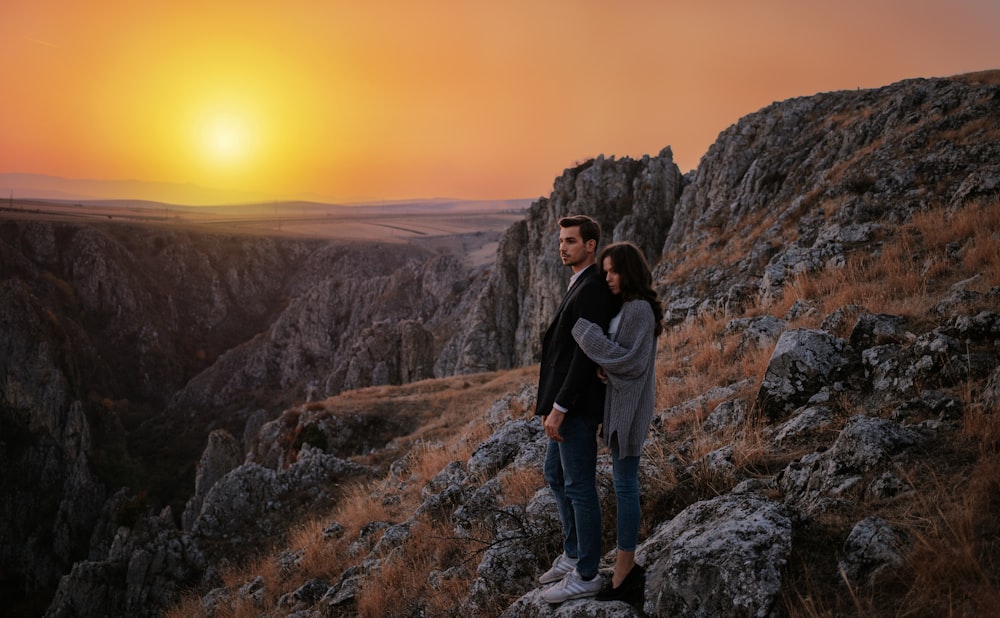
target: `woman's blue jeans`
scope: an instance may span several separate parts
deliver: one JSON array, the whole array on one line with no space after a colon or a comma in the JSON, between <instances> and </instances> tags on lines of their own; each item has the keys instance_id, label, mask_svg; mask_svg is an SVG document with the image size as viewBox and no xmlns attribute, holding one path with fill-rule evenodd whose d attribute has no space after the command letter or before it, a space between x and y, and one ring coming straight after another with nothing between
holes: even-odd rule
<instances>
[{"instance_id":1,"label":"woman's blue jeans","mask_svg":"<svg viewBox=\"0 0 1000 618\"><path fill-rule=\"evenodd\" d=\"M640 499L638 482L639 456L618 457L617 441L612 442L613 477L617 506L617 549L621 551L635 551L637 547L640 518Z\"/></svg>"},{"instance_id":2,"label":"woman's blue jeans","mask_svg":"<svg viewBox=\"0 0 1000 618\"><path fill-rule=\"evenodd\" d=\"M553 491L564 533L563 549L567 556L578 559L577 572L584 578L589 578L597 575L601 556L601 512L596 483L597 435L599 421L583 418L572 413L566 414L559 431L564 442L549 440L543 472L546 481Z\"/></svg>"}]
</instances>

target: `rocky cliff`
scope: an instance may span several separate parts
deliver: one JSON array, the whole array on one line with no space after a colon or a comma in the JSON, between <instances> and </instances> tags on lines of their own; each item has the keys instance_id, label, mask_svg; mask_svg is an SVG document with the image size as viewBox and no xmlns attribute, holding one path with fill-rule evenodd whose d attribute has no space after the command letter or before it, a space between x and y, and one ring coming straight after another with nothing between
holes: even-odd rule
<instances>
[{"instance_id":1,"label":"rocky cliff","mask_svg":"<svg viewBox=\"0 0 1000 618\"><path fill-rule=\"evenodd\" d=\"M709 468L734 481L714 500L673 499L677 505L639 551L656 587L645 608L651 615L708 615L736 607L747 615L772 615L797 535L817 523L803 514L822 513L892 461L946 440L955 427L904 427L905 417L868 419L830 403L848 401L877 411L920 410L916 422L945 417L961 405L995 406L997 318L996 262L973 284L940 293L933 317L882 317L853 305L799 322L819 308L806 297L784 309L784 296L814 274L843 267L859 256L875 257L917 213L995 198L1000 181L1000 80L992 73L944 79L912 80L873 90L826 93L778 103L747 116L722 133L693 173L682 178L669 150L638 160L600 156L568 170L503 238L493 268L472 275L446 257L294 242L131 234L42 223L2 225L3 412L0 450L5 468L2 556L21 590L43 590L65 573L49 615L153 614L187 585L218 586L219 559L281 534L278 523L298 510L334 501L339 480L384 472L353 461L364 453L337 438L355 432L377 437L386 417L330 418L315 410L285 407L352 388L530 365L566 277L554 242L558 217L580 211L600 219L608 240L633 239L648 253L674 329L705 316L722 316L741 349L771 349L766 375L725 384L657 414L663 427L689 407L709 407L711 425L734 436L750 418L766 418L773 447L818 434L816 451L761 479L750 479L726 448L669 467L685 479ZM402 547L423 513L448 508L503 537L520 538L474 503L496 504L495 487L481 478L536 465L543 439L518 412L531 404L530 388L502 405L491 436L472 459L449 466L423 493L426 501L407 521L373 527L353 547L364 561L337 581L290 592L285 607L344 616L355 610L359 590L391 547ZM216 427L197 474L191 453L190 503L154 515L140 496L113 493L134 469L124 440L176 434L199 451ZM484 556L462 608L485 611L493 594L525 593L508 615L551 615L529 590L549 547L541 534L531 543L499 543ZM712 557L709 538L728 530L727 553L738 558L711 578L694 568ZM542 490L518 516L525 527L548 531L553 524ZM216 587L201 607L264 597L267 581L236 591ZM876 565L860 551L846 556L845 571L861 582ZM963 380L981 386L984 399L960 403L947 390ZM859 520L858 536L892 537L878 521ZM889 499L900 479L886 478L872 496ZM960 261L972 249L960 243L951 252ZM705 544L680 544L695 531Z\"/></svg>"},{"instance_id":2,"label":"rocky cliff","mask_svg":"<svg viewBox=\"0 0 1000 618\"><path fill-rule=\"evenodd\" d=\"M253 431L291 403L373 384L398 383L432 377L435 360L452 328L451 313L474 275L454 256L434 254L405 243L394 246L271 238L123 224L90 224L12 219L0 222L0 333L0 465L3 469L0 539L4 595L46 595L75 562L88 556L92 533L107 497L126 485L154 505L172 505L176 518L194 487L194 467L210 430L221 427L242 438L249 421Z\"/></svg>"}]
</instances>

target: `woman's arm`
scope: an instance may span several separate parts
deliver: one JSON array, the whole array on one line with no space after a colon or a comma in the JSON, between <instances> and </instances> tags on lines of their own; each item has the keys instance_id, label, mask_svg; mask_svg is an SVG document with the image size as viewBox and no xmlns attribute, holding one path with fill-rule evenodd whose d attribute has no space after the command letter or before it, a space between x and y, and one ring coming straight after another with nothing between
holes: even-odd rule
<instances>
[{"instance_id":1,"label":"woman's arm","mask_svg":"<svg viewBox=\"0 0 1000 618\"><path fill-rule=\"evenodd\" d=\"M620 377L629 378L639 376L646 368L649 354L655 353L654 317L648 302L641 300L628 302L623 305L616 340L612 340L606 336L600 326L583 318L579 319L574 326L572 332L574 338L586 355L603 368L610 378Z\"/></svg>"}]
</instances>

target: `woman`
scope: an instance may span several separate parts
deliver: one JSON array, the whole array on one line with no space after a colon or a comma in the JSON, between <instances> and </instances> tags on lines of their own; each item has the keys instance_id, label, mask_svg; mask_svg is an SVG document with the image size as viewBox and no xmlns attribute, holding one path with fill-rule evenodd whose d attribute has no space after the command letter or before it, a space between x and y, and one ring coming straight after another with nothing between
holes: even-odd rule
<instances>
[{"instance_id":1,"label":"woman","mask_svg":"<svg viewBox=\"0 0 1000 618\"><path fill-rule=\"evenodd\" d=\"M638 481L639 458L652 418L654 405L656 340L662 331L662 309L653 288L650 269L641 251L632 242L610 244L601 253L600 259L610 291L623 300L620 312L613 318L607 336L599 325L582 318L577 321L572 332L581 349L600 367L599 372L608 383L603 419L602 438L612 451L614 484L617 503L617 548L614 574L610 585L597 595L597 599L634 601L642 598L645 581L643 568L634 562L638 535L640 511Z\"/></svg>"}]
</instances>

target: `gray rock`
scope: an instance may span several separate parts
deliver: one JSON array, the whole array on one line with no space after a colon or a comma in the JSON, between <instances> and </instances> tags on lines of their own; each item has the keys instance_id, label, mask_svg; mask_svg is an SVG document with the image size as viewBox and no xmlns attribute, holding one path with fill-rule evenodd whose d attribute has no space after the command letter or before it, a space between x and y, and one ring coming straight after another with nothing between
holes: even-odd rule
<instances>
[{"instance_id":1,"label":"gray rock","mask_svg":"<svg viewBox=\"0 0 1000 618\"><path fill-rule=\"evenodd\" d=\"M797 439L815 434L831 425L833 421L833 413L828 405L809 405L793 412L790 418L779 425L771 431L771 439L777 444L786 444Z\"/></svg>"},{"instance_id":2,"label":"gray rock","mask_svg":"<svg viewBox=\"0 0 1000 618\"><path fill-rule=\"evenodd\" d=\"M536 585L538 556L534 553L530 544L526 544L522 535L513 531L501 531L494 542L485 550L476 570L477 579L470 587L470 593L463 607L469 611L492 606L496 597L510 590L526 589Z\"/></svg>"},{"instance_id":3,"label":"gray rock","mask_svg":"<svg viewBox=\"0 0 1000 618\"><path fill-rule=\"evenodd\" d=\"M854 349L862 351L875 346L891 344L904 344L913 340L914 336L906 330L906 320L899 316L864 313L859 317L850 337L850 344Z\"/></svg>"},{"instance_id":4,"label":"gray rock","mask_svg":"<svg viewBox=\"0 0 1000 618\"><path fill-rule=\"evenodd\" d=\"M62 578L46 616L50 618L75 616L104 615L111 607L114 614L147 617L159 616L162 608L179 600L181 592L197 582L206 567L205 556L190 535L176 529L168 507L160 515L141 517L133 528L120 527L107 555L98 560L78 562L69 574Z\"/></svg>"},{"instance_id":5,"label":"gray rock","mask_svg":"<svg viewBox=\"0 0 1000 618\"><path fill-rule=\"evenodd\" d=\"M473 475L490 473L494 474L512 462L523 446L531 442L540 430L539 426L526 420L515 420L505 424L477 447L467 463L469 473Z\"/></svg>"},{"instance_id":6,"label":"gray rock","mask_svg":"<svg viewBox=\"0 0 1000 618\"><path fill-rule=\"evenodd\" d=\"M591 599L583 599L571 600L558 605L551 605L541 598L543 588L538 588L522 596L501 614L501 618L637 618L643 615L639 610L621 601L602 602Z\"/></svg>"},{"instance_id":7,"label":"gray rock","mask_svg":"<svg viewBox=\"0 0 1000 618\"><path fill-rule=\"evenodd\" d=\"M746 404L741 400L726 400L718 404L706 418L702 426L705 431L722 431L739 427L743 422L746 416Z\"/></svg>"},{"instance_id":8,"label":"gray rock","mask_svg":"<svg viewBox=\"0 0 1000 618\"><path fill-rule=\"evenodd\" d=\"M731 320L726 327L726 334L739 334L740 338L739 348L747 350L752 349L764 350L774 344L785 329L786 321L770 316L755 316L757 317L739 318Z\"/></svg>"},{"instance_id":9,"label":"gray rock","mask_svg":"<svg viewBox=\"0 0 1000 618\"><path fill-rule=\"evenodd\" d=\"M913 487L907 482L890 472L885 472L877 478L867 487L865 497L872 500L883 500L888 499L909 491L912 491Z\"/></svg>"},{"instance_id":10,"label":"gray rock","mask_svg":"<svg viewBox=\"0 0 1000 618\"><path fill-rule=\"evenodd\" d=\"M258 520L277 493L277 473L273 470L254 464L243 464L227 474L210 488L204 500L199 514L192 527L193 533L206 538L227 539L246 524Z\"/></svg>"},{"instance_id":11,"label":"gray rock","mask_svg":"<svg viewBox=\"0 0 1000 618\"><path fill-rule=\"evenodd\" d=\"M843 549L844 557L838 564L838 570L853 584L863 583L876 579L883 571L904 566L905 536L887 523L884 519L877 517L869 517L857 523L846 540Z\"/></svg>"},{"instance_id":12,"label":"gray rock","mask_svg":"<svg viewBox=\"0 0 1000 618\"><path fill-rule=\"evenodd\" d=\"M243 459L243 454L236 441L226 430L216 430L209 434L208 443L199 462L196 474L194 495L188 502L182 517L183 525L185 530L191 530L198 516L206 495L213 486L227 473L239 465Z\"/></svg>"},{"instance_id":13,"label":"gray rock","mask_svg":"<svg viewBox=\"0 0 1000 618\"><path fill-rule=\"evenodd\" d=\"M757 408L772 419L778 419L794 408L805 403L828 383L833 382L846 371L852 361L849 348L846 342L823 331L803 329L797 329L783 332L778 340L764 376L756 401Z\"/></svg>"},{"instance_id":14,"label":"gray rock","mask_svg":"<svg viewBox=\"0 0 1000 618\"><path fill-rule=\"evenodd\" d=\"M841 498L860 488L866 475L879 472L897 457L903 456L926 441L926 436L914 429L904 427L891 420L856 415L850 419L830 448L824 452L808 455L789 465L779 476L779 484L785 494L785 501L798 507L805 512L816 512L824 510L830 503L830 498Z\"/></svg>"},{"instance_id":15,"label":"gray rock","mask_svg":"<svg viewBox=\"0 0 1000 618\"><path fill-rule=\"evenodd\" d=\"M655 616L680 616L707 617L737 615L765 617L779 615L783 568L791 551L792 537L792 512L784 506L753 494L734 494L696 503L683 510L673 519L662 524L637 550L636 561L647 566L645 613Z\"/></svg>"}]
</instances>

